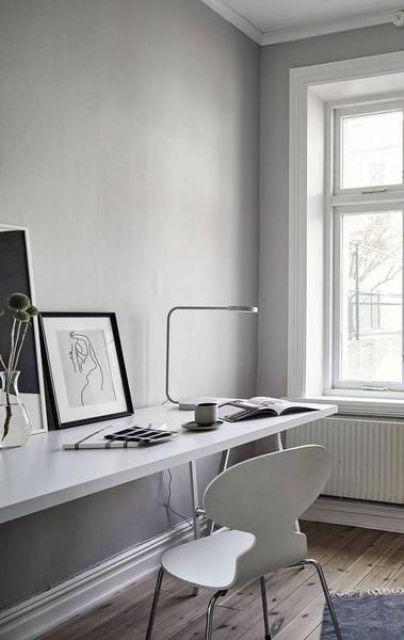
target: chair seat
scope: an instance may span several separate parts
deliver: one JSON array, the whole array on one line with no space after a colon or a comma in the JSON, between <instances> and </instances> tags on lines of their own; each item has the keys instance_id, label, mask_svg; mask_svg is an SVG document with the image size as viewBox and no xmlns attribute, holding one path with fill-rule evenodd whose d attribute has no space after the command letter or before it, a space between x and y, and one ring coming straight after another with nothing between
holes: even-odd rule
<instances>
[{"instance_id":1,"label":"chair seat","mask_svg":"<svg viewBox=\"0 0 404 640\"><path fill-rule=\"evenodd\" d=\"M255 545L255 536L251 533L234 530L224 530L210 536L184 544L168 550L163 554L161 562L164 569L170 574L180 580L205 588L217 590L224 590L233 585L236 575L237 560L245 553Z\"/></svg>"}]
</instances>

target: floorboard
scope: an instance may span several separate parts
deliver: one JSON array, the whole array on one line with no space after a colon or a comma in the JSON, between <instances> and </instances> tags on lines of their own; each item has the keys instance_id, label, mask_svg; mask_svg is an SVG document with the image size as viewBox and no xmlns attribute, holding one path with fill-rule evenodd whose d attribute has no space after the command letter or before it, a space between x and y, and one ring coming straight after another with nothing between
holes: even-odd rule
<instances>
[{"instance_id":1,"label":"floorboard","mask_svg":"<svg viewBox=\"0 0 404 640\"><path fill-rule=\"evenodd\" d=\"M377 588L395 589L404 587L404 535L400 534L327 524L303 523L303 528L308 538L310 555L321 562L331 590L345 592L357 590L364 591ZM156 576L150 576L42 637L40 640L143 640ZM266 577L272 634L279 640L319 640L324 602L322 592L314 570L310 567L304 569L282 570ZM192 597L190 589L167 577L164 582L153 636L153 640L203 640L205 607L211 594L201 591L197 597ZM264 640L259 584L255 582L227 594L216 608L214 622L214 640Z\"/></svg>"}]
</instances>

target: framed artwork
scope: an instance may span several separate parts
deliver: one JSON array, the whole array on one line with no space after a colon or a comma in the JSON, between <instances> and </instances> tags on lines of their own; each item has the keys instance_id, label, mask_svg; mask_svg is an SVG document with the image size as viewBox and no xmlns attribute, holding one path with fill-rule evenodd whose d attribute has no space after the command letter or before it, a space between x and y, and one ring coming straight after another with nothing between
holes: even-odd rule
<instances>
[{"instance_id":1,"label":"framed artwork","mask_svg":"<svg viewBox=\"0 0 404 640\"><path fill-rule=\"evenodd\" d=\"M29 234L28 228L0 223L0 304L5 306L10 295L15 292L20 292L26 294L35 306L36 302ZM19 382L20 399L24 404L29 414L34 431L47 431L47 420L45 394L39 334L38 322L37 318L33 318L31 326L29 327L25 343L18 366L21 372ZM10 335L12 319L10 314L10 318L2 317L0 324L0 353L7 358L10 346Z\"/></svg>"},{"instance_id":2,"label":"framed artwork","mask_svg":"<svg viewBox=\"0 0 404 640\"><path fill-rule=\"evenodd\" d=\"M57 428L63 428L121 417L133 414L133 409L116 319L115 313L78 313L42 312L40 320L51 403Z\"/></svg>"}]
</instances>

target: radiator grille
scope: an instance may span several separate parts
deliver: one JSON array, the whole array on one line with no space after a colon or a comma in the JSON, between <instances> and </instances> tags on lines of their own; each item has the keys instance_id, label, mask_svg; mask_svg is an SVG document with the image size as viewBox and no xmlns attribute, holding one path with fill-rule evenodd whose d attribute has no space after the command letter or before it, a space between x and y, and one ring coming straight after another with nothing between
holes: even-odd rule
<instances>
[{"instance_id":1,"label":"radiator grille","mask_svg":"<svg viewBox=\"0 0 404 640\"><path fill-rule=\"evenodd\" d=\"M404 503L404 421L380 420L351 417L336 417L317 421L289 431L287 435L287 446L289 447L312 443L321 444L330 451L332 458L332 469L330 478L322 495L395 503Z\"/></svg>"}]
</instances>

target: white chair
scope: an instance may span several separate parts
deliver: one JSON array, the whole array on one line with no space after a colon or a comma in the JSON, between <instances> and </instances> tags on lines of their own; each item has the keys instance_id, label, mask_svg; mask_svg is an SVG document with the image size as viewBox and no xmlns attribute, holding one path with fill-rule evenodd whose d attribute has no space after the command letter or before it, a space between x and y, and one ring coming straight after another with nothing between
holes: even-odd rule
<instances>
[{"instance_id":1,"label":"white chair","mask_svg":"<svg viewBox=\"0 0 404 640\"><path fill-rule=\"evenodd\" d=\"M307 558L307 545L306 536L296 529L295 522L317 497L325 484L330 470L330 456L322 446L309 445L268 454L245 461L230 468L215 478L205 490L204 503L207 514L214 521L227 528L207 537L178 546L165 552L162 557L145 640L150 640L164 571L185 583L214 590L207 609L205 640L211 640L213 611L216 601L230 589L256 578L260 578L264 622L265 640L271 640L264 575L281 567L311 564L317 571L331 615L338 640L342 640L341 634L322 569L317 561Z\"/></svg>"}]
</instances>

